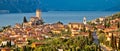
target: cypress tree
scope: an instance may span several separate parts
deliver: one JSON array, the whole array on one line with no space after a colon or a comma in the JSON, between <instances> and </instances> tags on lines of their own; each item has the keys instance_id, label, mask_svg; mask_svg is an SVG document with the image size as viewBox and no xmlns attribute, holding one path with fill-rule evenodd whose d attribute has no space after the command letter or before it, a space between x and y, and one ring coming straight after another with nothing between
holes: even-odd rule
<instances>
[{"instance_id":1,"label":"cypress tree","mask_svg":"<svg viewBox=\"0 0 120 51\"><path fill-rule=\"evenodd\" d=\"M108 27L109 29L110 25L110 20L108 20L107 28Z\"/></svg>"},{"instance_id":2,"label":"cypress tree","mask_svg":"<svg viewBox=\"0 0 120 51\"><path fill-rule=\"evenodd\" d=\"M118 48L119 50L120 48L120 38L119 36Z\"/></svg>"},{"instance_id":3,"label":"cypress tree","mask_svg":"<svg viewBox=\"0 0 120 51\"><path fill-rule=\"evenodd\" d=\"M117 25L118 29L120 26L120 22L118 22Z\"/></svg>"},{"instance_id":4,"label":"cypress tree","mask_svg":"<svg viewBox=\"0 0 120 51\"><path fill-rule=\"evenodd\" d=\"M83 28L83 32L86 32L86 29L84 24Z\"/></svg>"},{"instance_id":5,"label":"cypress tree","mask_svg":"<svg viewBox=\"0 0 120 51\"><path fill-rule=\"evenodd\" d=\"M92 33L89 29L88 33L89 31L89 38L90 44L92 44L94 39L93 38Z\"/></svg>"},{"instance_id":6,"label":"cypress tree","mask_svg":"<svg viewBox=\"0 0 120 51\"><path fill-rule=\"evenodd\" d=\"M104 25L106 29L107 28L107 24L105 19Z\"/></svg>"},{"instance_id":7,"label":"cypress tree","mask_svg":"<svg viewBox=\"0 0 120 51\"><path fill-rule=\"evenodd\" d=\"M116 50L117 48L117 46L116 37L114 37L114 44Z\"/></svg>"},{"instance_id":8,"label":"cypress tree","mask_svg":"<svg viewBox=\"0 0 120 51\"><path fill-rule=\"evenodd\" d=\"M28 22L25 16L24 15L23 22L23 23L27 23Z\"/></svg>"},{"instance_id":9,"label":"cypress tree","mask_svg":"<svg viewBox=\"0 0 120 51\"><path fill-rule=\"evenodd\" d=\"M57 24L62 24L62 25L64 24L60 21L58 21Z\"/></svg>"},{"instance_id":10,"label":"cypress tree","mask_svg":"<svg viewBox=\"0 0 120 51\"><path fill-rule=\"evenodd\" d=\"M112 32L111 41L111 47L114 48L114 44L112 43L114 43L113 39L114 40L113 34Z\"/></svg>"},{"instance_id":11,"label":"cypress tree","mask_svg":"<svg viewBox=\"0 0 120 51\"><path fill-rule=\"evenodd\" d=\"M116 49L117 45L116 44L116 36L115 38L112 32L111 41L111 47L114 49Z\"/></svg>"},{"instance_id":12,"label":"cypress tree","mask_svg":"<svg viewBox=\"0 0 120 51\"><path fill-rule=\"evenodd\" d=\"M98 45L98 51L102 51L100 45Z\"/></svg>"},{"instance_id":13,"label":"cypress tree","mask_svg":"<svg viewBox=\"0 0 120 51\"><path fill-rule=\"evenodd\" d=\"M10 39L9 43L9 47L12 47L11 43L12 41Z\"/></svg>"}]
</instances>

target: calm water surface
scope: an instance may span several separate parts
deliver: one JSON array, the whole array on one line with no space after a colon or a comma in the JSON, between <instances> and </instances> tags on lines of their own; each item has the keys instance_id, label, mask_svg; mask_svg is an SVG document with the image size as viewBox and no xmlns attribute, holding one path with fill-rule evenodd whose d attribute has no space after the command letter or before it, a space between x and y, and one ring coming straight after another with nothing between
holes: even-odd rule
<instances>
[{"instance_id":1,"label":"calm water surface","mask_svg":"<svg viewBox=\"0 0 120 51\"><path fill-rule=\"evenodd\" d=\"M96 18L98 18L104 16L109 16L113 14L117 13L117 11L111 11L107 12L99 11L50 11L48 12L42 12L42 18L43 18L45 23L54 23L60 21L64 23L64 24L68 24L70 22L82 22L83 17L86 16L87 20L87 21L92 20ZM22 23L23 17L26 16L27 18L27 20L29 20L31 16L35 16L35 13L13 13L15 14L11 13L13 14L0 14L0 26L10 25L14 25L16 23Z\"/></svg>"}]
</instances>

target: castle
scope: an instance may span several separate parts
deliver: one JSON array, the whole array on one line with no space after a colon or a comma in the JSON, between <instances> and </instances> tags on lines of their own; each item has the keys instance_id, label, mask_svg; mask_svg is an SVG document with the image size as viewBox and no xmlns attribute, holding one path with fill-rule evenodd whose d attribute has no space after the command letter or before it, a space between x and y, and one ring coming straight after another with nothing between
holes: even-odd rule
<instances>
[{"instance_id":1,"label":"castle","mask_svg":"<svg viewBox=\"0 0 120 51\"><path fill-rule=\"evenodd\" d=\"M42 25L43 23L43 21L41 15L41 10L36 10L36 16L35 17L31 17L30 19L31 20L27 22L26 18L24 17L23 23L23 27L26 26L38 25Z\"/></svg>"}]
</instances>

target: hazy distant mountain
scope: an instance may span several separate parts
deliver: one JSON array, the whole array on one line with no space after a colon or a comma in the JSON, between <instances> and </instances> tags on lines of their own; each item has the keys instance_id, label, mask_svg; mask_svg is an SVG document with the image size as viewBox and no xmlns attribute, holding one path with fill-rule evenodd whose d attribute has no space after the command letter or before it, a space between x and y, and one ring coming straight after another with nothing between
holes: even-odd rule
<instances>
[{"instance_id":1,"label":"hazy distant mountain","mask_svg":"<svg viewBox=\"0 0 120 51\"><path fill-rule=\"evenodd\" d=\"M39 4L40 6L39 0L0 0L0 10L8 10L12 13L19 12L33 12L38 8L40 8Z\"/></svg>"},{"instance_id":2,"label":"hazy distant mountain","mask_svg":"<svg viewBox=\"0 0 120 51\"><path fill-rule=\"evenodd\" d=\"M104 10L107 11L120 11L120 5L117 5L115 6Z\"/></svg>"},{"instance_id":3,"label":"hazy distant mountain","mask_svg":"<svg viewBox=\"0 0 120 51\"><path fill-rule=\"evenodd\" d=\"M5 12L16 13L31 12L35 12L36 9L41 9L42 11L51 10L49 11L60 10L64 10L62 11L69 10L74 10L72 11L76 10L77 12L77 10L82 11L120 11L120 0L0 0L0 12Z\"/></svg>"}]
</instances>

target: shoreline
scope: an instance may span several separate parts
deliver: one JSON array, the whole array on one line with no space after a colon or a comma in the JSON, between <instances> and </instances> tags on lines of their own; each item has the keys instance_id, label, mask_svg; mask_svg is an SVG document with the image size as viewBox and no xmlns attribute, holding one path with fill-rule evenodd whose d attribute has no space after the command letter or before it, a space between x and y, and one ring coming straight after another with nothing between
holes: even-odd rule
<instances>
[{"instance_id":1,"label":"shoreline","mask_svg":"<svg viewBox=\"0 0 120 51\"><path fill-rule=\"evenodd\" d=\"M60 21L63 22L64 24L67 24L71 22L80 22L81 24L83 18L80 17L84 17L84 15L79 15L79 13L76 14L76 11L75 14L73 14L73 16L72 15L70 15L71 17L70 18L75 17L76 19L73 18L75 20L69 19L68 13L67 15L64 15L59 13L59 12L58 15L60 14L61 16L58 16L58 17L61 17L59 20L57 20L57 17L56 16L54 16L54 13L51 13L51 14L49 12L46 12L45 13L44 12L42 13L44 15L42 16L44 19L46 23L46 24L49 24L49 23L52 24L52 23L56 23L57 21ZM11 14L9 14L10 15L18 14L15 16L18 17L18 19L20 19L19 21L16 21L14 22L14 21L12 21L12 24L8 24L8 25L13 25L14 26L15 25L15 22L17 23L17 22L22 23L22 17L21 16L23 16L23 15L25 16L25 15L27 15L27 18L30 18L28 15L35 15L35 13L32 13L32 14L31 13L15 13L13 14L11 13ZM105 17L105 16L103 16L102 15L100 16L101 15L91 16L91 15L86 15L86 18L87 18L87 22L89 22L98 18L100 18L100 17ZM54 18L54 21L50 21L49 18L51 19L51 18ZM6 26L7 24L4 24L2 23L1 26ZM8 14L0 14L0 15L3 15L3 16L8 15ZM107 14L108 16L111 16L112 14L110 15L110 13ZM50 14L50 18L49 15L48 16L45 16L45 15ZM119 12L115 12L115 13L113 12L115 14ZM11 18L8 19L14 19L12 18L13 16ZM70 14L72 14L70 10ZM80 14L83 14L80 12ZM76 17L75 15L77 15ZM67 16L68 18L66 18ZM63 18L65 18L64 20ZM65 19L67 19L67 21ZM2 22L4 22L3 20ZM49 22L52 22L52 23ZM90 12L88 11L88 12ZM67 14L65 13L65 14ZM19 15L21 15L19 16ZM90 16L88 17L88 16ZM8 18L6 17L6 18ZM96 18L94 19L94 18ZM79 12L79 11L78 11ZM95 11L96 12L96 11ZM73 12L74 13L74 12ZM86 12L85 12L86 13ZM101 13L102 13L102 12ZM104 13L104 12L103 12ZM106 13L106 12L105 13ZM20 17L21 17L21 18ZM62 18L62 19L61 18ZM79 20L78 20L79 19ZM21 20L21 21L20 20ZM7 23L7 22L6 22ZM14 23L14 24L13 23ZM3 25L2 24L3 24Z\"/></svg>"}]
</instances>

